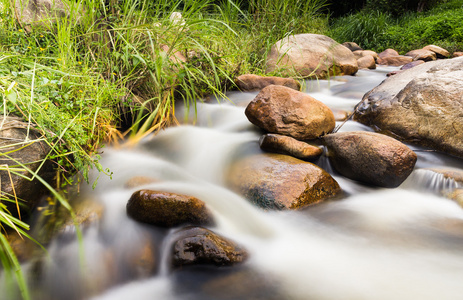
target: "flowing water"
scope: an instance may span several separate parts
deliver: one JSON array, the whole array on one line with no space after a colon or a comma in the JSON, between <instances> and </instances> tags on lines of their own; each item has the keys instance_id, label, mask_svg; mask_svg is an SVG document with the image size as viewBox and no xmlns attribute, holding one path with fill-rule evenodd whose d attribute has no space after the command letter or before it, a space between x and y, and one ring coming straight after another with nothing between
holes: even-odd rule
<instances>
[{"instance_id":1,"label":"flowing water","mask_svg":"<svg viewBox=\"0 0 463 300\"><path fill-rule=\"evenodd\" d=\"M459 187L456 182L424 168L436 166L463 169L461 161L416 147L419 158L414 173L397 189L388 189L368 187L333 174L346 196L298 211L264 211L227 189L224 184L224 174L234 158L249 152L260 152L258 141L261 134L244 116L245 105L258 93L229 93L231 103L217 98L199 104L196 122L193 113L179 112L179 120L185 120L185 125L169 128L155 136L151 136L132 149L104 149L101 163L113 172L112 179L101 175L96 189L82 192L105 206L105 212L100 222L85 230L82 244L72 237L57 239L49 246L50 258L40 265L41 279L35 289L35 299L69 299L90 298L96 300L157 299L161 300L178 299L198 300L211 299L357 299L461 299L463 294L463 209L454 202L440 195L442 191ZM222 268L198 267L170 268L171 243L177 229L168 230L137 223L126 216L126 204L132 193L139 188L126 188L127 180L137 176L144 176L157 180L142 187L152 189L191 195L205 201L215 217L216 225L210 229L244 246L250 254L249 260L240 266ZM307 92L332 108L352 110L364 93L380 83L391 68L381 68L375 71L361 71L354 77L350 76L307 82ZM144 276L118 263L131 253L139 253L147 236L156 241L156 268L154 275ZM367 127L349 120L341 127L340 131L371 130ZM332 173L327 159L321 158L316 163ZM88 296L88 285L96 287Z\"/></svg>"}]
</instances>

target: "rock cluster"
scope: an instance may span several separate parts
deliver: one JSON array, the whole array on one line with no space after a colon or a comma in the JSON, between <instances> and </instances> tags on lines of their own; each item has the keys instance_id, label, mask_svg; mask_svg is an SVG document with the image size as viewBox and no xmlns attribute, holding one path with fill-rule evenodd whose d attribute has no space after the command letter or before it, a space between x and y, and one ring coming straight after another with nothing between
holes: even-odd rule
<instances>
[{"instance_id":1,"label":"rock cluster","mask_svg":"<svg viewBox=\"0 0 463 300\"><path fill-rule=\"evenodd\" d=\"M279 41L272 47L267 59L267 72L270 73L277 70L284 73L291 74L295 73L304 77L325 78L336 75L348 75L355 74L358 69L358 64L351 50L326 36L317 34L298 34L296 35L291 35Z\"/></svg>"}]
</instances>

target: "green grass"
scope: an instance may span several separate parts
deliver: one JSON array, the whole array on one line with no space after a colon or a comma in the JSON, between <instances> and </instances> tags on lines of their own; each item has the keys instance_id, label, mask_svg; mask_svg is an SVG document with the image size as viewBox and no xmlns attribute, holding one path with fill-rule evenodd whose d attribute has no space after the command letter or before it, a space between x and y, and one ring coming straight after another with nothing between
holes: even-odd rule
<instances>
[{"instance_id":1,"label":"green grass","mask_svg":"<svg viewBox=\"0 0 463 300\"><path fill-rule=\"evenodd\" d=\"M378 11L365 10L358 13L340 18L334 21L330 30L329 35L339 42L352 41L356 42L366 49L371 49L379 52L389 48L393 48L397 50L402 54L414 49L418 49L430 44L438 45L445 48L451 52L463 50L463 0L453 0L444 2L425 12L410 12L393 18L392 16Z\"/></svg>"}]
</instances>

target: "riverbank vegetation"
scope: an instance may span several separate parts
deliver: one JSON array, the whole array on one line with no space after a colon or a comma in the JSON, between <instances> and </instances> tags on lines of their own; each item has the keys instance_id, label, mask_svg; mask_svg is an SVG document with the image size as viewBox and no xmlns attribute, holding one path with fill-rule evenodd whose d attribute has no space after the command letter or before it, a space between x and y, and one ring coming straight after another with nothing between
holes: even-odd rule
<instances>
[{"instance_id":1,"label":"riverbank vegetation","mask_svg":"<svg viewBox=\"0 0 463 300\"><path fill-rule=\"evenodd\" d=\"M364 48L380 52L388 48L392 48L402 53L421 48L426 45L433 44L441 46L451 52L463 50L463 0L450 0L448 1L419 1L428 4L419 8L418 4L407 9L403 6L384 3L380 1L372 1L357 12L351 13L332 20L328 34L336 40L341 42L346 41L354 41ZM414 1L403 1L408 3Z\"/></svg>"},{"instance_id":2,"label":"riverbank vegetation","mask_svg":"<svg viewBox=\"0 0 463 300\"><path fill-rule=\"evenodd\" d=\"M361 4L351 6L358 12L346 11L336 14L330 11L329 1L317 0L234 1L230 0L181 0L167 1L125 0L104 2L93 0L65 1L69 7L69 17L59 19L51 25L31 26L18 22L13 0L1 0L0 21L0 81L2 114L20 116L42 134L51 151L47 158L55 162L57 175L54 186L59 189L68 184L88 179L87 174L91 167L110 174L98 161L98 153L105 144L116 144L123 140L136 141L150 133L177 123L174 114L176 105L184 105L194 110L196 101L208 95L224 95L227 90L235 88L233 80L237 75L247 73L264 74L266 55L275 42L288 35L302 33L317 33L329 35L339 42L354 41L366 48L380 51L386 48L395 48L403 52L435 43L450 50L463 50L463 0L432 2L419 13L412 7L400 12L388 10L377 1L377 6ZM3 264L14 271L19 267L17 260L0 256ZM14 256L6 241L1 240L2 252ZM0 219L3 225L16 224L6 219ZM14 221L26 230L26 223Z\"/></svg>"}]
</instances>

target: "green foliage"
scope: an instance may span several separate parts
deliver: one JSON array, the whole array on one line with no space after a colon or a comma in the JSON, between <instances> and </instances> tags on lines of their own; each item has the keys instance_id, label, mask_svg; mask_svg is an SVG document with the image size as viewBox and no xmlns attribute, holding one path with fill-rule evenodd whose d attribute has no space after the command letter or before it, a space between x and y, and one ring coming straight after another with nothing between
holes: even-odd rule
<instances>
[{"instance_id":1,"label":"green foliage","mask_svg":"<svg viewBox=\"0 0 463 300\"><path fill-rule=\"evenodd\" d=\"M409 12L397 17L376 11L367 12L367 10L346 17L340 18L333 22L329 35L340 42L351 41L357 42L361 46L367 49L371 49L379 52L387 48L393 48L403 53L407 52L414 49L418 49L429 44L435 44L445 48L450 51L463 50L463 1L459 0L455 0L443 3L424 13L420 12Z\"/></svg>"},{"instance_id":2,"label":"green foliage","mask_svg":"<svg viewBox=\"0 0 463 300\"><path fill-rule=\"evenodd\" d=\"M366 49L374 49L382 42L384 34L393 23L393 19L389 14L378 11L366 12L368 11L362 11L362 12L337 19L331 27L329 34L331 37L339 42L352 41L357 42L362 47Z\"/></svg>"}]
</instances>

